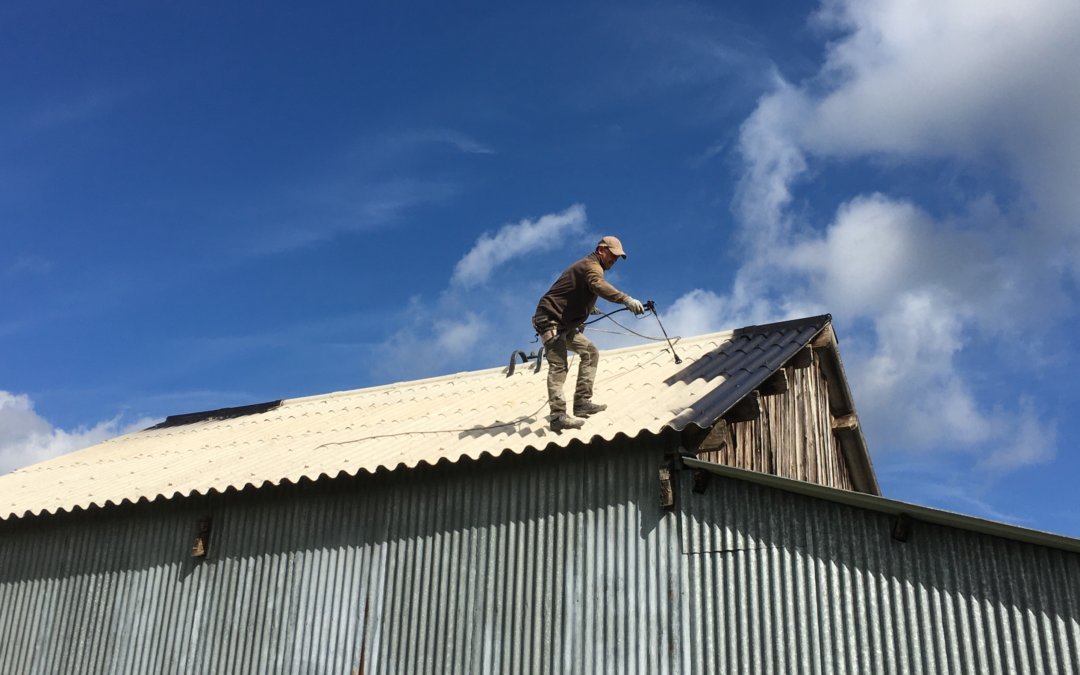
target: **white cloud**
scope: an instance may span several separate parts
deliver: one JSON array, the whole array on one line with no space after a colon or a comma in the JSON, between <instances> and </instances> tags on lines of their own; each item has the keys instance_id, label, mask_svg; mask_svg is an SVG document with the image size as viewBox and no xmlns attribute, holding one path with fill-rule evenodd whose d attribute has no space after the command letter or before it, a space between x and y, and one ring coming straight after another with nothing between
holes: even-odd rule
<instances>
[{"instance_id":1,"label":"white cloud","mask_svg":"<svg viewBox=\"0 0 1080 675\"><path fill-rule=\"evenodd\" d=\"M449 129L431 129L411 133L403 137L404 141L414 143L433 143L449 145L461 152L468 154L495 154L494 150L490 147L461 132Z\"/></svg>"},{"instance_id":2,"label":"white cloud","mask_svg":"<svg viewBox=\"0 0 1080 675\"><path fill-rule=\"evenodd\" d=\"M1075 106L1080 100L1066 85L1080 83L1074 64L1080 52L1074 33L1080 21L1080 6L1070 0L957 0L945 4L931 0L883 0L871 3L832 0L820 16L821 23L847 33L830 47L821 77L840 84L817 102L815 118L806 129L810 145L860 154L870 150L905 153L977 153L992 145L1011 146L1016 137L1055 127L1054 134L1061 132L1061 115L1050 103Z\"/></svg>"},{"instance_id":3,"label":"white cloud","mask_svg":"<svg viewBox=\"0 0 1080 675\"><path fill-rule=\"evenodd\" d=\"M0 475L64 454L99 443L112 437L152 425L154 421L147 418L124 424L119 417L103 421L91 427L82 427L67 431L54 427L35 412L32 400L26 395L0 391Z\"/></svg>"},{"instance_id":4,"label":"white cloud","mask_svg":"<svg viewBox=\"0 0 1080 675\"><path fill-rule=\"evenodd\" d=\"M835 221L822 237L805 241L785 248L787 264L790 268L808 274L816 287L816 294L838 313L847 314L871 311L891 299L899 288L921 283L917 268L918 262L927 251L920 235L926 233L925 217L912 204L892 202L878 195L861 197L842 206Z\"/></svg>"},{"instance_id":5,"label":"white cloud","mask_svg":"<svg viewBox=\"0 0 1080 675\"><path fill-rule=\"evenodd\" d=\"M668 310L661 312L662 322L670 335L690 336L769 321L774 315L774 308L764 297L757 301L749 298L747 294L740 291L740 286L736 281L736 290L731 295L723 296L707 290L695 289L678 298Z\"/></svg>"},{"instance_id":6,"label":"white cloud","mask_svg":"<svg viewBox=\"0 0 1080 675\"><path fill-rule=\"evenodd\" d=\"M737 324L790 317L819 307L835 313L841 325L862 326L845 351L856 397L868 431L893 450L943 448L967 454L976 468L1003 472L1054 457L1054 432L1021 397L1010 407L981 400L960 358L976 343L985 346L1016 331L1001 319L1045 320L1070 302L1061 269L1080 265L1080 203L1073 184L1080 169L1080 43L1073 38L1080 26L1080 5L1062 0L1019 3L1003 0L937 2L828 0L816 19L819 26L840 33L829 45L820 73L804 83L792 84L780 78L741 127L738 147L744 163L734 202L744 254L733 291L723 296L697 290L680 299L671 310L672 321L694 330L719 328L710 313ZM912 199L877 193L847 195L826 227L815 227L795 200L800 184L834 165L854 159L874 161L884 169L903 170L907 162L946 159L978 176L996 175L974 196L950 193L952 215L933 216Z\"/></svg>"},{"instance_id":7,"label":"white cloud","mask_svg":"<svg viewBox=\"0 0 1080 675\"><path fill-rule=\"evenodd\" d=\"M805 100L803 94L777 77L775 81L776 90L761 99L757 108L741 127L738 148L744 160L743 173L737 188L735 208L743 224L743 244L759 255L766 255L770 246L789 233L789 216L784 212L792 198L792 183L808 169L804 153L792 140L804 115Z\"/></svg>"},{"instance_id":8,"label":"white cloud","mask_svg":"<svg viewBox=\"0 0 1080 675\"><path fill-rule=\"evenodd\" d=\"M58 127L81 123L105 115L121 103L127 92L114 89L100 89L86 92L65 100L55 100L44 104L32 113L26 123L30 129L38 131L50 131Z\"/></svg>"},{"instance_id":9,"label":"white cloud","mask_svg":"<svg viewBox=\"0 0 1080 675\"><path fill-rule=\"evenodd\" d=\"M442 352L451 357L462 357L476 346L484 333L489 327L486 322L474 313L470 312L457 319L439 319L434 322L435 343Z\"/></svg>"},{"instance_id":10,"label":"white cloud","mask_svg":"<svg viewBox=\"0 0 1080 675\"><path fill-rule=\"evenodd\" d=\"M21 255L6 269L6 275L10 277L21 276L29 276L36 277L47 276L52 272L53 266L52 262L39 256L33 255Z\"/></svg>"},{"instance_id":11,"label":"white cloud","mask_svg":"<svg viewBox=\"0 0 1080 675\"><path fill-rule=\"evenodd\" d=\"M979 464L981 468L1003 473L1017 468L1048 462L1055 456L1057 442L1056 425L1047 422L1039 417L1030 398L1024 398L1020 404L1020 414L1010 421L1015 428L1012 434L1005 438L1005 442L981 459Z\"/></svg>"},{"instance_id":12,"label":"white cloud","mask_svg":"<svg viewBox=\"0 0 1080 675\"><path fill-rule=\"evenodd\" d=\"M695 289L675 300L670 309L662 313L665 328L670 330L670 334L690 336L717 331L735 324L727 322L729 300L707 290Z\"/></svg>"},{"instance_id":13,"label":"white cloud","mask_svg":"<svg viewBox=\"0 0 1080 675\"><path fill-rule=\"evenodd\" d=\"M872 2L828 1L822 23L848 32L830 47L821 80L836 84L822 98L811 100L813 111L801 131L800 143L814 153L849 156L882 153L904 156L945 156L1005 165L1035 203L1038 215L1030 226L1055 234L1063 249L1053 251L1055 260L1064 255L1077 265L1080 202L1075 195L1075 176L1080 175L1080 80L1080 42L1074 38L1080 28L1080 4L1067 0L958 0L954 2L887 0Z\"/></svg>"},{"instance_id":14,"label":"white cloud","mask_svg":"<svg viewBox=\"0 0 1080 675\"><path fill-rule=\"evenodd\" d=\"M486 233L479 238L473 248L460 259L454 269L451 284L467 288L479 285L487 281L494 270L513 259L527 254L554 249L565 243L567 236L583 232L587 222L585 205L576 204L561 212L545 215L535 220L524 219L517 223L504 225L494 234Z\"/></svg>"},{"instance_id":15,"label":"white cloud","mask_svg":"<svg viewBox=\"0 0 1080 675\"><path fill-rule=\"evenodd\" d=\"M949 300L942 294L921 290L898 293L889 306L880 310L874 318L875 346L869 355L855 354L852 363L859 403L869 429L879 432L885 438L896 439L908 447L927 448L943 445L961 449L991 440L995 428L994 420L989 413L981 411L970 389L957 371L954 360L964 345L963 322Z\"/></svg>"},{"instance_id":16,"label":"white cloud","mask_svg":"<svg viewBox=\"0 0 1080 675\"><path fill-rule=\"evenodd\" d=\"M272 255L326 243L340 236L392 226L412 209L450 199L458 189L453 185L437 181L351 177L347 180L331 180L323 183L285 191L277 198L244 210L239 219L249 223L260 223L258 237L246 232L244 245L249 255L256 256Z\"/></svg>"},{"instance_id":17,"label":"white cloud","mask_svg":"<svg viewBox=\"0 0 1080 675\"><path fill-rule=\"evenodd\" d=\"M505 225L495 232L484 234L458 262L446 288L432 300L414 296L401 316L401 325L391 337L374 348L373 373L377 378L398 380L449 371L492 366L503 363L512 349L530 349L530 341L534 336L530 320L537 301L546 287L543 280L516 279L497 285L485 285L493 271L515 259L572 244L580 244L586 232L587 219L585 205L576 204L563 211Z\"/></svg>"},{"instance_id":18,"label":"white cloud","mask_svg":"<svg viewBox=\"0 0 1080 675\"><path fill-rule=\"evenodd\" d=\"M451 294L445 292L435 302L427 302L419 296L412 298L403 314L406 323L389 338L374 348L373 373L380 378L398 381L475 367L478 355L488 356L488 360L482 365L491 366L494 360L485 350L490 346L482 340L494 334L491 321L485 312L462 308L464 304Z\"/></svg>"},{"instance_id":19,"label":"white cloud","mask_svg":"<svg viewBox=\"0 0 1080 675\"><path fill-rule=\"evenodd\" d=\"M988 486L967 484L955 478L941 483L942 473L931 473L916 471L920 476L919 490L929 501L941 503L959 511L966 511L991 520L1031 527L1031 521L1015 514L1002 511L988 503L985 495L989 490Z\"/></svg>"}]
</instances>

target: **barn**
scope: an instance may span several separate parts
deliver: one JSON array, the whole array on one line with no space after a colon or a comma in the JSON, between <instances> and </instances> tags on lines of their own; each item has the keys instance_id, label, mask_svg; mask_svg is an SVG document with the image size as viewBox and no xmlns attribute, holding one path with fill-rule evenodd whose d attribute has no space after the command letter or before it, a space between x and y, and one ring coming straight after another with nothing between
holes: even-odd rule
<instances>
[{"instance_id":1,"label":"barn","mask_svg":"<svg viewBox=\"0 0 1080 675\"><path fill-rule=\"evenodd\" d=\"M1080 541L883 498L846 380L830 316L824 315L682 339L676 346L681 364L664 343L603 352L595 398L611 405L579 430L554 434L545 425L545 373L536 360L515 358L510 366L352 391L170 417L158 425L0 477L0 673L351 673L1080 672Z\"/></svg>"}]
</instances>

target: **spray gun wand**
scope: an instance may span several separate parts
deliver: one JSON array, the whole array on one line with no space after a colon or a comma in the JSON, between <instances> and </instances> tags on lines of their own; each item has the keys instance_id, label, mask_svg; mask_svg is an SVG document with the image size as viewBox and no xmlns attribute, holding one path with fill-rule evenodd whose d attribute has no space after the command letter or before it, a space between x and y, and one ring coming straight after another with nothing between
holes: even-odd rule
<instances>
[{"instance_id":1,"label":"spray gun wand","mask_svg":"<svg viewBox=\"0 0 1080 675\"><path fill-rule=\"evenodd\" d=\"M678 365L682 363L682 360L675 351L674 346L667 334L656 310L655 302L652 300L648 300L644 305L645 309L651 312L656 319L660 327L666 341L674 357L675 364Z\"/></svg>"}]
</instances>

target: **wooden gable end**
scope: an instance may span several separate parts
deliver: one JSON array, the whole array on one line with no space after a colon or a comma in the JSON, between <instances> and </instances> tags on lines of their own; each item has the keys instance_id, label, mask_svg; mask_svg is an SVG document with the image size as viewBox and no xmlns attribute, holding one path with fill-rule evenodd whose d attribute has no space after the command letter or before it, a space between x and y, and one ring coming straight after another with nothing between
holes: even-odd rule
<instances>
[{"instance_id":1,"label":"wooden gable end","mask_svg":"<svg viewBox=\"0 0 1080 675\"><path fill-rule=\"evenodd\" d=\"M844 377L835 364L835 343L830 344L830 333L799 352L772 376L733 407L712 428L687 439L686 446L702 460L851 491L867 491L866 482L853 475L843 441L846 434L859 433L857 416L842 399L836 379Z\"/></svg>"}]
</instances>

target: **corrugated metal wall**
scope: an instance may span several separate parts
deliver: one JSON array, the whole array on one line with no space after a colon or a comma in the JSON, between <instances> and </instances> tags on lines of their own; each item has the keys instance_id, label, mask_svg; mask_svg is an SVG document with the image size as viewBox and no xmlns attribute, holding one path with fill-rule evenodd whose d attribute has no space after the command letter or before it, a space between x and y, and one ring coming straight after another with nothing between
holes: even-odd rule
<instances>
[{"instance_id":1,"label":"corrugated metal wall","mask_svg":"<svg viewBox=\"0 0 1080 675\"><path fill-rule=\"evenodd\" d=\"M1080 555L916 521L907 543L892 539L892 516L714 476L704 495L691 494L684 481L681 505L683 551L689 552L687 578L692 579L689 640L707 645L695 655L696 672L979 673L1080 673Z\"/></svg>"},{"instance_id":2,"label":"corrugated metal wall","mask_svg":"<svg viewBox=\"0 0 1080 675\"><path fill-rule=\"evenodd\" d=\"M704 494L690 493L688 472L679 473L678 511L661 510L657 477L665 440L619 441L607 450L581 448L288 488L31 520L0 530L0 673L108 672L252 672L374 673L581 672L1076 672L1080 665L1080 559L1078 555L918 523L909 543L894 542L887 516L715 476ZM212 515L211 557L198 564L188 557L197 519Z\"/></svg>"}]
</instances>

